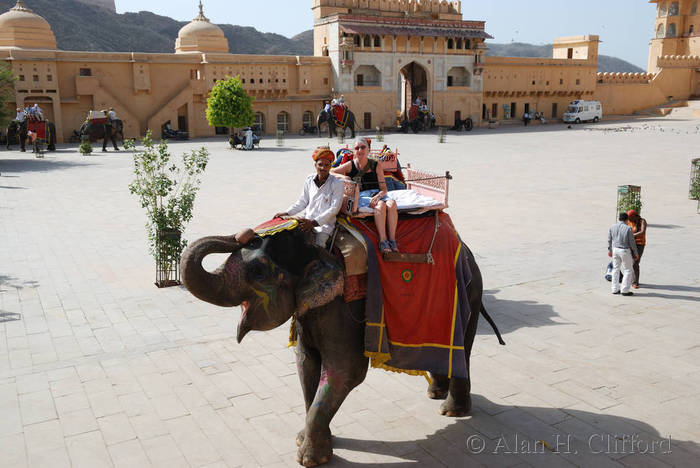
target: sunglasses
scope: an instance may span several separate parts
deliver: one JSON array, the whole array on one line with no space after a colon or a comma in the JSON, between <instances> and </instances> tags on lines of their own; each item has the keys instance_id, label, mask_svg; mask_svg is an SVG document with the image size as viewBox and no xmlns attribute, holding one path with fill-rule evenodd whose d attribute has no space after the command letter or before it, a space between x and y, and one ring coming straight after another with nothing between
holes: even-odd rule
<instances>
[{"instance_id":1,"label":"sunglasses","mask_svg":"<svg viewBox=\"0 0 700 468\"><path fill-rule=\"evenodd\" d=\"M354 150L366 149L368 147L366 146L362 145L364 146L356 146L355 145Z\"/></svg>"}]
</instances>

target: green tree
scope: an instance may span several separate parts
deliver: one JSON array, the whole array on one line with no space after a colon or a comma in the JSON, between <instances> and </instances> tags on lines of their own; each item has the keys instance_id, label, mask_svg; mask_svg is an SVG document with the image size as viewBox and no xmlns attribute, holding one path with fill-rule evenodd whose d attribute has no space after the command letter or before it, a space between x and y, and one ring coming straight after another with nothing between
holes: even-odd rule
<instances>
[{"instance_id":1,"label":"green tree","mask_svg":"<svg viewBox=\"0 0 700 468\"><path fill-rule=\"evenodd\" d=\"M14 115L13 109L8 108L8 102L13 102L15 93L14 88L14 83L16 79L11 69L8 65L0 63L0 128L5 128Z\"/></svg>"},{"instance_id":2,"label":"green tree","mask_svg":"<svg viewBox=\"0 0 700 468\"><path fill-rule=\"evenodd\" d=\"M219 80L214 86L207 101L208 105L206 112L206 117L210 126L227 127L230 129L248 126L253 124L254 120L254 115L252 107L253 98L247 94L243 88L239 75L235 77L228 77L224 80Z\"/></svg>"}]
</instances>

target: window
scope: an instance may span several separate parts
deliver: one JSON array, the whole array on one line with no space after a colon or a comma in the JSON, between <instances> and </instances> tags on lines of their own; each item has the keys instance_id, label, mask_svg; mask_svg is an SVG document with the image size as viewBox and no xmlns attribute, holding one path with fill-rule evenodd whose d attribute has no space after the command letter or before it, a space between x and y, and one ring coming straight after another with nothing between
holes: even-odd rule
<instances>
[{"instance_id":1,"label":"window","mask_svg":"<svg viewBox=\"0 0 700 468\"><path fill-rule=\"evenodd\" d=\"M315 121L313 112L309 111L305 111L307 112L304 112L302 122L303 122L303 126L306 126L311 127L315 125Z\"/></svg>"},{"instance_id":2,"label":"window","mask_svg":"<svg viewBox=\"0 0 700 468\"><path fill-rule=\"evenodd\" d=\"M672 2L668 11L668 15L671 16L678 16L679 14L679 3L677 2Z\"/></svg>"},{"instance_id":3,"label":"window","mask_svg":"<svg viewBox=\"0 0 700 468\"><path fill-rule=\"evenodd\" d=\"M448 70L447 83L447 87L454 86L458 86L467 87L471 86L471 76L465 67L453 67Z\"/></svg>"},{"instance_id":4,"label":"window","mask_svg":"<svg viewBox=\"0 0 700 468\"><path fill-rule=\"evenodd\" d=\"M516 119L517 117L517 104L514 102L512 102L510 107L511 117L511 118Z\"/></svg>"},{"instance_id":5,"label":"window","mask_svg":"<svg viewBox=\"0 0 700 468\"><path fill-rule=\"evenodd\" d=\"M364 84L364 75L360 74L357 74L356 77L356 86L363 86Z\"/></svg>"},{"instance_id":6,"label":"window","mask_svg":"<svg viewBox=\"0 0 700 468\"><path fill-rule=\"evenodd\" d=\"M458 38L456 41L456 49L462 49L463 46L462 41L462 40Z\"/></svg>"},{"instance_id":7,"label":"window","mask_svg":"<svg viewBox=\"0 0 700 468\"><path fill-rule=\"evenodd\" d=\"M568 48L567 53L567 58L569 59L573 59L573 48Z\"/></svg>"},{"instance_id":8,"label":"window","mask_svg":"<svg viewBox=\"0 0 700 468\"><path fill-rule=\"evenodd\" d=\"M668 27L666 35L667 38L672 38L676 37L676 24L674 23L672 23L668 25Z\"/></svg>"},{"instance_id":9,"label":"window","mask_svg":"<svg viewBox=\"0 0 700 468\"><path fill-rule=\"evenodd\" d=\"M363 47L370 47L371 41L370 42L370 37L369 35L365 35L363 39Z\"/></svg>"},{"instance_id":10,"label":"window","mask_svg":"<svg viewBox=\"0 0 700 468\"><path fill-rule=\"evenodd\" d=\"M664 24L659 24L659 25L656 32L656 38L663 38L665 35L665 31Z\"/></svg>"},{"instance_id":11,"label":"window","mask_svg":"<svg viewBox=\"0 0 700 468\"><path fill-rule=\"evenodd\" d=\"M355 73L355 82L356 86L381 86L381 73L375 66L369 65L363 65L358 67Z\"/></svg>"},{"instance_id":12,"label":"window","mask_svg":"<svg viewBox=\"0 0 700 468\"><path fill-rule=\"evenodd\" d=\"M289 132L289 115L288 113L283 111L284 112L280 112L277 116L277 132L281 131L285 133Z\"/></svg>"},{"instance_id":13,"label":"window","mask_svg":"<svg viewBox=\"0 0 700 468\"><path fill-rule=\"evenodd\" d=\"M690 14L693 15L697 14L697 1L694 1L691 7Z\"/></svg>"},{"instance_id":14,"label":"window","mask_svg":"<svg viewBox=\"0 0 700 468\"><path fill-rule=\"evenodd\" d=\"M553 119L558 117L558 107L557 103L553 103L552 106L552 112L551 116Z\"/></svg>"},{"instance_id":15,"label":"window","mask_svg":"<svg viewBox=\"0 0 700 468\"><path fill-rule=\"evenodd\" d=\"M380 36L375 36L374 39L374 47L381 47L381 40Z\"/></svg>"},{"instance_id":16,"label":"window","mask_svg":"<svg viewBox=\"0 0 700 468\"><path fill-rule=\"evenodd\" d=\"M359 35L355 35L354 38L354 45L359 47L361 44L360 36Z\"/></svg>"},{"instance_id":17,"label":"window","mask_svg":"<svg viewBox=\"0 0 700 468\"><path fill-rule=\"evenodd\" d=\"M18 81L25 81L25 76L23 75L19 75L18 77Z\"/></svg>"},{"instance_id":18,"label":"window","mask_svg":"<svg viewBox=\"0 0 700 468\"><path fill-rule=\"evenodd\" d=\"M49 74L48 76L47 74L47 81L51 82L52 80L53 82L53 76Z\"/></svg>"},{"instance_id":19,"label":"window","mask_svg":"<svg viewBox=\"0 0 700 468\"><path fill-rule=\"evenodd\" d=\"M534 80L532 80L532 85L536 85L536 81Z\"/></svg>"},{"instance_id":20,"label":"window","mask_svg":"<svg viewBox=\"0 0 700 468\"><path fill-rule=\"evenodd\" d=\"M39 80L39 75L33 75L33 80L34 82L38 82Z\"/></svg>"},{"instance_id":21,"label":"window","mask_svg":"<svg viewBox=\"0 0 700 468\"><path fill-rule=\"evenodd\" d=\"M454 40L450 38L449 40L448 38L447 47L449 49L454 49Z\"/></svg>"},{"instance_id":22,"label":"window","mask_svg":"<svg viewBox=\"0 0 700 468\"><path fill-rule=\"evenodd\" d=\"M564 80L562 79L560 79L559 82L560 85L563 85L564 84Z\"/></svg>"},{"instance_id":23,"label":"window","mask_svg":"<svg viewBox=\"0 0 700 468\"><path fill-rule=\"evenodd\" d=\"M524 113L526 113L530 114L530 105L529 103L525 103L524 106Z\"/></svg>"},{"instance_id":24,"label":"window","mask_svg":"<svg viewBox=\"0 0 700 468\"><path fill-rule=\"evenodd\" d=\"M492 104L491 117L492 118L497 118L498 112L498 104L494 103Z\"/></svg>"},{"instance_id":25,"label":"window","mask_svg":"<svg viewBox=\"0 0 700 468\"><path fill-rule=\"evenodd\" d=\"M658 16L661 17L665 17L667 14L667 6L666 2L663 2L659 7L659 12Z\"/></svg>"},{"instance_id":26,"label":"window","mask_svg":"<svg viewBox=\"0 0 700 468\"><path fill-rule=\"evenodd\" d=\"M256 112L255 115L254 126L257 127L257 128L260 133L264 133L265 131L265 118L264 114L260 112Z\"/></svg>"},{"instance_id":27,"label":"window","mask_svg":"<svg viewBox=\"0 0 700 468\"><path fill-rule=\"evenodd\" d=\"M329 84L329 80L328 77L324 77L323 79L323 83L324 85L328 85Z\"/></svg>"},{"instance_id":28,"label":"window","mask_svg":"<svg viewBox=\"0 0 700 468\"><path fill-rule=\"evenodd\" d=\"M694 25L690 25L689 30L689 35L692 35L694 31Z\"/></svg>"},{"instance_id":29,"label":"window","mask_svg":"<svg viewBox=\"0 0 700 468\"><path fill-rule=\"evenodd\" d=\"M471 41L468 39L465 40L465 44L464 48L467 49L471 49Z\"/></svg>"},{"instance_id":30,"label":"window","mask_svg":"<svg viewBox=\"0 0 700 468\"><path fill-rule=\"evenodd\" d=\"M92 76L90 68L80 68L79 73L80 76Z\"/></svg>"},{"instance_id":31,"label":"window","mask_svg":"<svg viewBox=\"0 0 700 468\"><path fill-rule=\"evenodd\" d=\"M576 85L580 85L580 81L582 81L580 79L576 79Z\"/></svg>"}]
</instances>

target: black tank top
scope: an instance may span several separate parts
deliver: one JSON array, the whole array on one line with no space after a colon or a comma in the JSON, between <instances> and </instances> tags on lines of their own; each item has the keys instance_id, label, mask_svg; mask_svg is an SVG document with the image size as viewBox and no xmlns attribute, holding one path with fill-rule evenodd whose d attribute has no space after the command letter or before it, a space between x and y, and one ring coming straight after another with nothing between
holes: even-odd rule
<instances>
[{"instance_id":1,"label":"black tank top","mask_svg":"<svg viewBox=\"0 0 700 468\"><path fill-rule=\"evenodd\" d=\"M360 191L371 190L379 190L378 180L376 171L377 167L377 161L368 158L368 169L361 178L361 184ZM347 175L353 179L360 174L360 170L356 166L354 158L352 161L352 167L350 171Z\"/></svg>"}]
</instances>

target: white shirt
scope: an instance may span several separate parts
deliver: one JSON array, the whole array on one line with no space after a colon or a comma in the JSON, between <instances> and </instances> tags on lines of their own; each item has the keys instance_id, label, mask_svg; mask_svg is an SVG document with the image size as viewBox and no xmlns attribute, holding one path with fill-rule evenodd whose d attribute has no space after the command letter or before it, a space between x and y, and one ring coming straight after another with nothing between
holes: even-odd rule
<instances>
[{"instance_id":1,"label":"white shirt","mask_svg":"<svg viewBox=\"0 0 700 468\"><path fill-rule=\"evenodd\" d=\"M302 191L298 200L285 211L290 215L295 215L305 210L305 218L317 222L318 226L314 227L315 232L319 233L322 232L331 235L334 229L337 215L341 207L344 190L344 182L330 173L328 178L322 186L318 188L314 180L318 176L314 173L306 178Z\"/></svg>"},{"instance_id":2,"label":"white shirt","mask_svg":"<svg viewBox=\"0 0 700 468\"><path fill-rule=\"evenodd\" d=\"M117 120L117 116L115 110L114 112L113 110L108 112L108 118L111 120Z\"/></svg>"},{"instance_id":3,"label":"white shirt","mask_svg":"<svg viewBox=\"0 0 700 468\"><path fill-rule=\"evenodd\" d=\"M26 120L27 116L26 112L22 110L18 112L17 113L15 120L16 120L19 122L23 122Z\"/></svg>"}]
</instances>

